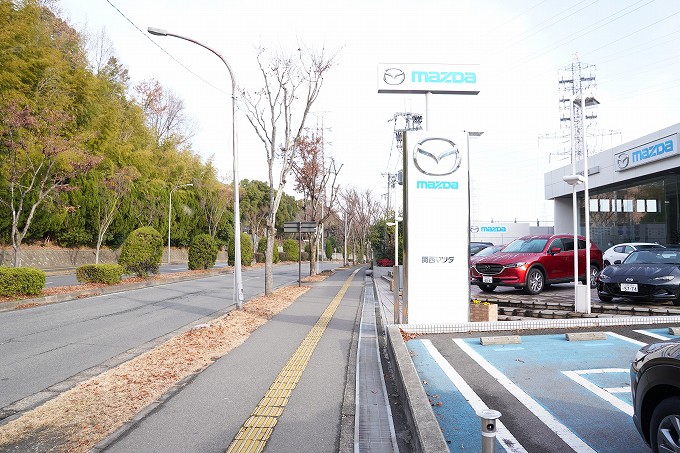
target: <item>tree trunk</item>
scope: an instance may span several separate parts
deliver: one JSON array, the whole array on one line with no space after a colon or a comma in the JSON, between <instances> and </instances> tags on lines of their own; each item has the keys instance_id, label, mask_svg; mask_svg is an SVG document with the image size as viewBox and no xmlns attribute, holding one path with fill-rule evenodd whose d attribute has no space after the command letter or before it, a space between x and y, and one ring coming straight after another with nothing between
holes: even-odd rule
<instances>
[{"instance_id":1,"label":"tree trunk","mask_svg":"<svg viewBox=\"0 0 680 453\"><path fill-rule=\"evenodd\" d=\"M273 252L274 242L276 230L274 224L270 225L272 226L267 225L266 234L267 240L266 240L265 263L265 295L270 295L273 291Z\"/></svg>"},{"instance_id":2,"label":"tree trunk","mask_svg":"<svg viewBox=\"0 0 680 453\"><path fill-rule=\"evenodd\" d=\"M317 233L315 233L310 235L310 276L316 275L316 265L318 260L317 251L317 246L318 240Z\"/></svg>"}]
</instances>

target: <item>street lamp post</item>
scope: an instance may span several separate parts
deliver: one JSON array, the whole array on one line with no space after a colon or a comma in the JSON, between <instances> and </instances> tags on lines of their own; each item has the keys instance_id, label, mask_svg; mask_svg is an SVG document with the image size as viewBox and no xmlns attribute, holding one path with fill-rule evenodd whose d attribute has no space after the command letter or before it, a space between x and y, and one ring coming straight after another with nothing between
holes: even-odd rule
<instances>
[{"instance_id":1,"label":"street lamp post","mask_svg":"<svg viewBox=\"0 0 680 453\"><path fill-rule=\"evenodd\" d=\"M169 202L168 217L168 241L167 260L169 265L171 262L171 251L170 247L171 231L171 222L172 200L172 195L175 190L179 188L184 187L193 186L193 184L191 183L184 184L178 185L172 188L170 192Z\"/></svg>"},{"instance_id":2,"label":"street lamp post","mask_svg":"<svg viewBox=\"0 0 680 453\"><path fill-rule=\"evenodd\" d=\"M231 79L232 95L232 129L234 193L234 253L234 294L233 299L238 309L242 309L243 299L243 290L241 272L240 218L239 195L239 189L240 183L238 173L238 161L236 101L236 82L234 74L231 67L225 58L215 50L204 44L190 38L169 32L165 30L148 26L147 31L151 34L158 36L171 36L191 42L208 50L218 57L224 64L227 68Z\"/></svg>"}]
</instances>

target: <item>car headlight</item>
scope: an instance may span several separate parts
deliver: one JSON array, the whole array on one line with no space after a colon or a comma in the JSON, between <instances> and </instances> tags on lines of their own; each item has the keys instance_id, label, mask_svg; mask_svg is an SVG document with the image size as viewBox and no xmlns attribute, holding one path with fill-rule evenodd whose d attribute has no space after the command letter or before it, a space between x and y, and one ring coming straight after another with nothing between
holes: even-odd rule
<instances>
[{"instance_id":1,"label":"car headlight","mask_svg":"<svg viewBox=\"0 0 680 453\"><path fill-rule=\"evenodd\" d=\"M668 275L669 276L665 276L653 278L653 280L658 281L670 281L674 279L674 276Z\"/></svg>"},{"instance_id":2,"label":"car headlight","mask_svg":"<svg viewBox=\"0 0 680 453\"><path fill-rule=\"evenodd\" d=\"M505 265L504 267L509 268L524 268L526 264L527 263L521 262L517 263L513 263Z\"/></svg>"},{"instance_id":3,"label":"car headlight","mask_svg":"<svg viewBox=\"0 0 680 453\"><path fill-rule=\"evenodd\" d=\"M607 274L601 273L596 277L601 281L605 281L610 279L610 275L609 277Z\"/></svg>"}]
</instances>

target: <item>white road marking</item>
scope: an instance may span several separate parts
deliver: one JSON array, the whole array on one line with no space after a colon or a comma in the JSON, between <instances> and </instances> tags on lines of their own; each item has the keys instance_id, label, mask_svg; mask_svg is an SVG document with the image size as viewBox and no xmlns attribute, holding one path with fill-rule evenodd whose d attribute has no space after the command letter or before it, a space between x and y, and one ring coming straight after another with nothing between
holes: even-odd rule
<instances>
[{"instance_id":1,"label":"white road marking","mask_svg":"<svg viewBox=\"0 0 680 453\"><path fill-rule=\"evenodd\" d=\"M657 334L643 330L633 330L634 332L648 336L656 339L663 340L668 340L671 338L661 335Z\"/></svg>"},{"instance_id":2,"label":"white road marking","mask_svg":"<svg viewBox=\"0 0 680 453\"><path fill-rule=\"evenodd\" d=\"M607 370L594 370L590 373L591 370L567 371L562 371L563 374L604 400L608 402L618 409L632 417L634 411L632 406L613 395L604 389L596 385L582 376L582 374L593 374L612 373L616 372L619 373L623 372L627 374L627 370L623 369L611 369ZM630 387L624 390L630 391Z\"/></svg>"},{"instance_id":3,"label":"white road marking","mask_svg":"<svg viewBox=\"0 0 680 453\"><path fill-rule=\"evenodd\" d=\"M464 351L512 394L526 407L538 417L550 429L575 451L579 453L584 452L595 453L596 451L570 430L557 419L541 405L522 390L508 378L474 350L461 339L452 340Z\"/></svg>"},{"instance_id":4,"label":"white road marking","mask_svg":"<svg viewBox=\"0 0 680 453\"><path fill-rule=\"evenodd\" d=\"M641 346L644 346L648 344L622 335L612 332L607 332L606 331L607 335L612 336L619 339Z\"/></svg>"},{"instance_id":5,"label":"white road marking","mask_svg":"<svg viewBox=\"0 0 680 453\"><path fill-rule=\"evenodd\" d=\"M460 375L432 344L430 340L425 339L421 342L435 361L468 402L475 412L489 408ZM521 445L499 419L496 423L497 432L496 433L498 439L504 447L506 451L513 453L527 453L523 446Z\"/></svg>"}]
</instances>

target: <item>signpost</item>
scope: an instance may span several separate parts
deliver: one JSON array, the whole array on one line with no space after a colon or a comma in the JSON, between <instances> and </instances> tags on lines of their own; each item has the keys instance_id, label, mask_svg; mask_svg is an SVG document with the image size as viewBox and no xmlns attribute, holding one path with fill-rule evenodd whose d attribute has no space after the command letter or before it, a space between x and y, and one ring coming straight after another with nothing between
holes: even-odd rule
<instances>
[{"instance_id":1,"label":"signpost","mask_svg":"<svg viewBox=\"0 0 680 453\"><path fill-rule=\"evenodd\" d=\"M299 250L301 249L301 241L302 233L315 233L317 229L317 223L313 221L298 221L296 222L284 222L284 233L298 233L298 238ZM298 286L301 286L301 254L299 251L298 255L298 267L299 269Z\"/></svg>"}]
</instances>

